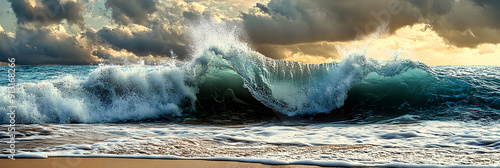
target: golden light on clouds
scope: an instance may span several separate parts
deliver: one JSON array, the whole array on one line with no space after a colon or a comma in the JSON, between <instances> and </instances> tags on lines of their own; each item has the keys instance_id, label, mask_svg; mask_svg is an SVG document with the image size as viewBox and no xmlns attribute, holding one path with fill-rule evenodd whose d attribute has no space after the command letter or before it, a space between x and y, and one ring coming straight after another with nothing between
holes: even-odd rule
<instances>
[{"instance_id":1,"label":"golden light on clouds","mask_svg":"<svg viewBox=\"0 0 500 168\"><path fill-rule=\"evenodd\" d=\"M106 62L106 58L128 57L172 57L172 50L178 60L187 60L191 57L189 52L191 43L196 40L190 36L192 27L201 20L211 20L221 24L232 24L245 30L241 32L246 42L257 51L270 58L316 64L341 60L343 56L353 52L365 54L369 57L383 60L392 58L394 51L399 51L399 57L420 61L430 65L500 65L500 25L496 20L500 15L499 4L491 1L399 1L401 12L388 11L391 1L385 0L370 1L356 0L343 1L257 0L235 0L228 3L224 0L127 0L85 1L69 0L51 1L27 0L13 0L3 4L4 11L11 11L9 17L0 17L2 23L14 22L16 26L0 25L0 48L11 48L0 50L0 56L18 56L30 60L19 64L94 64L98 61ZM385 33L372 33L373 28L384 25L387 21ZM98 52L98 47L105 47L119 52ZM94 8L104 8L107 12L100 12ZM365 35L369 36L362 40L356 39ZM22 43L30 42L28 48ZM60 7L65 10L53 11Z\"/></svg>"},{"instance_id":2,"label":"golden light on clouds","mask_svg":"<svg viewBox=\"0 0 500 168\"><path fill-rule=\"evenodd\" d=\"M400 57L420 61L425 63L428 65L500 65L500 59L498 56L500 53L500 45L496 44L480 44L476 48L458 47L451 45L425 24L418 24L411 26L406 26L396 31L395 34L375 41L373 45L369 47L367 52L369 57L378 58L388 58L388 50L400 50Z\"/></svg>"},{"instance_id":3,"label":"golden light on clouds","mask_svg":"<svg viewBox=\"0 0 500 168\"><path fill-rule=\"evenodd\" d=\"M293 53L289 51L286 51L286 55L288 55L290 56L284 59L285 60L299 62L312 64L316 64L332 62L336 60L338 60L331 57L325 57L310 55L305 54L301 52L297 52Z\"/></svg>"},{"instance_id":4,"label":"golden light on clouds","mask_svg":"<svg viewBox=\"0 0 500 168\"><path fill-rule=\"evenodd\" d=\"M397 30L391 35L386 35L376 39L370 38L362 41L336 42L325 43L325 47L342 55L352 52L366 52L367 57L384 60L392 58L395 51L399 50L399 57L419 61L429 65L500 65L500 44L479 44L476 48L458 47L451 45L425 24L416 24L412 26L406 26ZM287 51L285 60L296 61L313 64L330 62L334 60L339 60L342 58L337 55L331 56L320 55L322 56L308 54L300 51L295 52ZM335 51L336 47L343 51Z\"/></svg>"},{"instance_id":5,"label":"golden light on clouds","mask_svg":"<svg viewBox=\"0 0 500 168\"><path fill-rule=\"evenodd\" d=\"M267 56L272 58L305 63L316 64L331 62L339 59L340 57L338 53L337 54L336 45L338 43L330 42L317 42L313 43L309 43L289 45L264 45L256 46L257 51Z\"/></svg>"}]
</instances>

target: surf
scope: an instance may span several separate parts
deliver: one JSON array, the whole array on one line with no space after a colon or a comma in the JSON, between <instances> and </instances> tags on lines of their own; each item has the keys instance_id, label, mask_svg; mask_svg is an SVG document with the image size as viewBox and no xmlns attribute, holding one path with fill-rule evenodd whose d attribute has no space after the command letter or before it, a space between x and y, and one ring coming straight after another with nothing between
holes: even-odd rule
<instances>
[{"instance_id":1,"label":"surf","mask_svg":"<svg viewBox=\"0 0 500 168\"><path fill-rule=\"evenodd\" d=\"M251 44L245 41L245 33L241 26L225 23L201 22L191 28L191 59L186 61L172 61L157 66L141 65L120 66L112 65L101 65L83 75L69 73L62 77L54 79L39 79L18 84L17 97L17 120L22 123L94 123L139 121L178 118L190 118L205 112L214 111L234 111L234 113L278 113L285 116L294 117L310 116L318 118L336 118L338 114L348 113L353 118L367 121L410 114L429 119L434 119L461 112L460 108L474 108L486 117L498 120L499 98L485 98L491 96L498 96L498 72L491 71L493 77L488 88L479 89L477 84L468 82L466 77L462 78L448 74L441 68L430 67L420 62L395 57L386 61L369 58L362 52L353 52L344 56L342 60L321 64L307 64L269 58L252 49ZM8 100L1 98L0 105L5 108ZM6 116L0 116L1 123L8 123ZM1 86L0 92L7 93L7 87ZM479 102L472 106L465 102ZM40 71L53 71L58 69L46 69ZM37 76L38 72L34 72L28 75Z\"/></svg>"}]
</instances>

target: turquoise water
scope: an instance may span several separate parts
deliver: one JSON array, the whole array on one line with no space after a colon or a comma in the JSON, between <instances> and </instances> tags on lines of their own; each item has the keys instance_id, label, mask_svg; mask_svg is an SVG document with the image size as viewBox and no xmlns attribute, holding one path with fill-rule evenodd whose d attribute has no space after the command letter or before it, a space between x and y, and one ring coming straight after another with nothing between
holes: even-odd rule
<instances>
[{"instance_id":1,"label":"turquoise water","mask_svg":"<svg viewBox=\"0 0 500 168\"><path fill-rule=\"evenodd\" d=\"M282 120L306 119L315 122L324 122L344 120L352 120L358 122L376 122L406 115L414 115L423 120L475 120L498 122L500 105L500 67L490 66L446 66L428 67L423 65L408 67L402 63L396 67L402 70L393 71L385 70L396 74L388 74L375 70L369 71L364 68L363 72L334 74L342 63L336 63L321 65L306 65L288 71L288 64L301 64L278 61L277 68L270 67L264 70L265 74L255 74L250 77L243 77L229 67L209 67L202 73L185 69L183 63L155 66L138 65L134 66L17 66L17 121L21 123L89 123L139 121L186 118L195 118L210 115L224 115L224 110L229 109L233 113L251 113L250 109L266 114L260 119L264 120L283 115ZM6 95L0 102L4 108L9 103ZM7 92L7 83L3 82L0 91ZM2 122L7 123L7 117L0 116ZM248 70L255 73L259 71Z\"/></svg>"},{"instance_id":2,"label":"turquoise water","mask_svg":"<svg viewBox=\"0 0 500 168\"><path fill-rule=\"evenodd\" d=\"M378 166L401 167L471 166L494 167L500 165L498 154L500 147L500 66L428 66L420 62L395 57L389 60L376 60L355 52L338 61L315 65L267 58L238 39L233 32L223 28L219 29L209 26L194 34L199 37L192 50L192 59L185 61L172 61L159 65L36 66L16 66L15 119L16 123L17 157L43 157L56 156L205 159L247 161L274 164L310 164L328 166ZM8 95L8 80L6 72L0 79L0 109L0 113L7 114L10 103ZM6 145L12 132L0 130L1 149L8 149ZM8 115L0 115L0 126L7 128L10 119ZM8 67L1 66L0 71L7 72ZM7 157L8 152L4 151L2 157Z\"/></svg>"}]
</instances>

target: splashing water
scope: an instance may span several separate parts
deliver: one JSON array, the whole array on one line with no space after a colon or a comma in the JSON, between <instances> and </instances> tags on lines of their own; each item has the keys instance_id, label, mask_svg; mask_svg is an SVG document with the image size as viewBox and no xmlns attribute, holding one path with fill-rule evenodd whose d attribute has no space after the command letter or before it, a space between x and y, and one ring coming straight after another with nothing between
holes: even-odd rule
<instances>
[{"instance_id":1,"label":"splashing water","mask_svg":"<svg viewBox=\"0 0 500 168\"><path fill-rule=\"evenodd\" d=\"M89 66L83 70L66 74L52 79L49 75L42 79L30 79L40 74L52 71L63 71L74 67L63 66L43 67L18 67L27 80L18 84L17 96L17 113L18 121L24 123L38 123L55 122L62 123L81 122L88 123L133 121L176 117L203 110L196 107L197 102L205 100L200 86L211 82L215 85L240 85L241 88L231 88L235 97L245 97L242 92L249 92L250 97L273 110L289 116L297 116L330 113L336 109L348 110L354 113L377 113L377 109L381 111L427 115L436 116L452 115L457 112L450 112L450 108L456 110L472 107L470 104L464 104L464 100L475 100L478 113L498 116L499 103L498 96L499 76L497 67L474 69L487 74L491 78L469 80L471 73L452 76L447 73L456 69L444 67L429 67L422 63L398 58L387 61L381 61L367 58L364 53L356 52L347 55L340 61L322 64L311 64L271 59L253 50L246 40L244 31L241 26L224 23L220 24L204 21L190 29L192 41L190 46L192 60L183 62L169 62L164 65L154 66L143 65L127 66L102 65L97 67ZM1 112L7 111L8 100L6 96L0 98ZM0 122L8 124L8 117L0 115ZM7 93L7 86L1 86L0 92Z\"/></svg>"}]
</instances>

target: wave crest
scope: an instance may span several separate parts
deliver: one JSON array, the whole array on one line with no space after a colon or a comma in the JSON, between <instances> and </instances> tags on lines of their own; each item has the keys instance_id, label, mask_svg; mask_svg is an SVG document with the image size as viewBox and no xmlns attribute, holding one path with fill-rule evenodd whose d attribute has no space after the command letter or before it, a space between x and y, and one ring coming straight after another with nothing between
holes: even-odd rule
<instances>
[{"instance_id":1,"label":"wave crest","mask_svg":"<svg viewBox=\"0 0 500 168\"><path fill-rule=\"evenodd\" d=\"M472 88L470 84L458 81L428 67L423 63L397 58L387 61L381 61L368 58L363 54L352 54L344 57L341 61L322 64L306 64L269 58L255 51L242 38L243 30L237 26L207 22L203 22L191 30L194 40L192 48L192 60L184 62L170 62L164 65L154 66L139 65L135 66L121 66L103 65L98 67L83 78L70 75L57 79L23 83L19 84L16 97L18 102L17 117L20 123L37 123L54 122L63 123L80 122L87 123L132 121L176 117L208 109L214 105L204 101L224 102L224 96L244 107L259 107L254 102L260 103L273 110L289 116L328 114L335 110L348 111L357 115L384 113L406 114L448 105L452 102L460 102L462 98L470 98ZM481 99L495 107L499 104L497 99ZM8 104L7 97L1 97L0 104L5 108ZM8 123L8 117L0 115L0 122ZM0 87L0 92L7 93L7 87ZM497 75L493 81L499 81Z\"/></svg>"}]
</instances>

